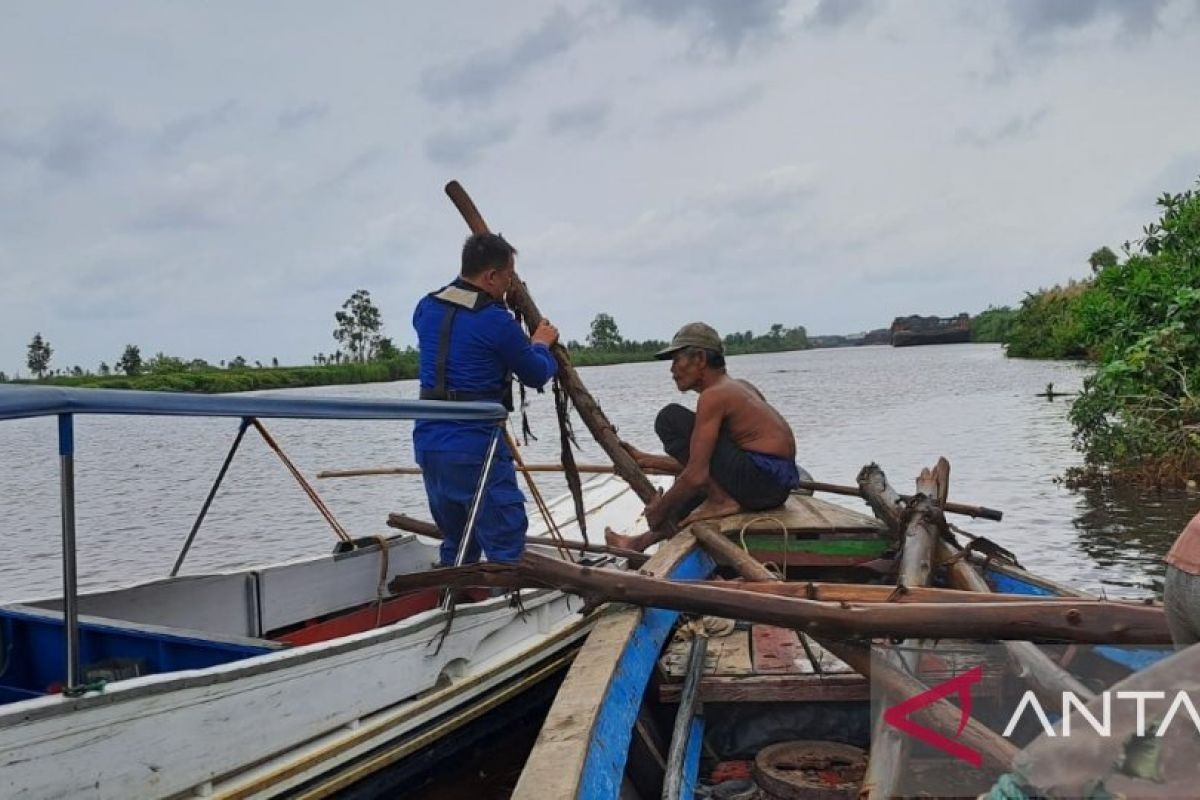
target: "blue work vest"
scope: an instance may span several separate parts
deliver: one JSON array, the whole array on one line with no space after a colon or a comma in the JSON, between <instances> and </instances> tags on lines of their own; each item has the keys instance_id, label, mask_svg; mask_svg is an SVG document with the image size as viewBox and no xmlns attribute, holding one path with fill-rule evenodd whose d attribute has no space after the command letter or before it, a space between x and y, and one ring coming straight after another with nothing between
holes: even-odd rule
<instances>
[{"instance_id":1,"label":"blue work vest","mask_svg":"<svg viewBox=\"0 0 1200 800\"><path fill-rule=\"evenodd\" d=\"M422 298L414 311L413 324L418 337L420 356L420 384L422 397L452 400L488 400L503 402L506 393L511 392L511 375L515 376L527 386L541 387L555 374L557 366L547 347L532 344L507 307L464 281L458 279L447 286ZM414 426L414 447L418 452L447 451L484 454L491 438L495 424L485 422L420 420ZM502 443L501 452L507 456L507 449Z\"/></svg>"}]
</instances>

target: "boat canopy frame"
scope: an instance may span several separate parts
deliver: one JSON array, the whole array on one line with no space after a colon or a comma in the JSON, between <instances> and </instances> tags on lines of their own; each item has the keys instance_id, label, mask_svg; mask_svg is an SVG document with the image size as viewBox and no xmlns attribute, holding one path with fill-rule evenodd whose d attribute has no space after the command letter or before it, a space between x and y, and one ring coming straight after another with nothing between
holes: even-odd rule
<instances>
[{"instance_id":1,"label":"boat canopy frame","mask_svg":"<svg viewBox=\"0 0 1200 800\"><path fill-rule=\"evenodd\" d=\"M403 421L428 420L494 422L495 428L482 468L477 490L456 558L456 566L463 562L508 413L499 402L458 402L412 399L391 400L265 395L213 395L127 390L0 385L0 420L57 417L60 464L60 500L62 528L63 607L66 666L63 696L76 696L86 690L80 675L74 465L74 416L79 415L124 415L149 416L225 417L238 419L240 429L170 574L176 575L247 429L261 419L297 419ZM451 601L447 592L443 608Z\"/></svg>"}]
</instances>

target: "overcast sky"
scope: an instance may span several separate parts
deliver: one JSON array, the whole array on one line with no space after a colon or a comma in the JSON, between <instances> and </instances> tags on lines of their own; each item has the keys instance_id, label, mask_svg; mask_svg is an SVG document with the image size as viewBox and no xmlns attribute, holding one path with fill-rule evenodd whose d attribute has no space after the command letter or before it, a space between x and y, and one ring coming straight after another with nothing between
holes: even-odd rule
<instances>
[{"instance_id":1,"label":"overcast sky","mask_svg":"<svg viewBox=\"0 0 1200 800\"><path fill-rule=\"evenodd\" d=\"M0 38L0 370L25 372L25 345L38 330L54 345L53 367L112 365L126 343L185 357L311 363L312 354L335 350L333 313L356 288L369 289L398 345L414 343L410 310L420 296L454 277L465 226L441 191L447 179L460 179L491 224L522 250L517 264L543 311L570 338L583 339L596 312L612 313L626 338L667 338L682 322L703 318L723 332L803 324L812 335L883 327L901 313L948 314L1019 302L1025 291L1087 274L1087 254L1104 243L1116 249L1152 218L1157 194L1189 188L1200 172L1200 1L1034 0L980 3L802 0L444 3L101 3L7 3Z\"/></svg>"}]
</instances>

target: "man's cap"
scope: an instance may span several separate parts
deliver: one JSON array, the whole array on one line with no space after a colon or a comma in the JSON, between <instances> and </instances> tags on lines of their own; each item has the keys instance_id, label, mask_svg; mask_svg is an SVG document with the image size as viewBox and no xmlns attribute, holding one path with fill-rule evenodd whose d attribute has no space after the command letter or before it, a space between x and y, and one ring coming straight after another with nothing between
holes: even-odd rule
<instances>
[{"instance_id":1,"label":"man's cap","mask_svg":"<svg viewBox=\"0 0 1200 800\"><path fill-rule=\"evenodd\" d=\"M703 322L692 322L681 327L674 336L669 346L655 353L655 359L669 359L677 352L688 347L694 347L712 351L724 355L723 341L715 329Z\"/></svg>"}]
</instances>

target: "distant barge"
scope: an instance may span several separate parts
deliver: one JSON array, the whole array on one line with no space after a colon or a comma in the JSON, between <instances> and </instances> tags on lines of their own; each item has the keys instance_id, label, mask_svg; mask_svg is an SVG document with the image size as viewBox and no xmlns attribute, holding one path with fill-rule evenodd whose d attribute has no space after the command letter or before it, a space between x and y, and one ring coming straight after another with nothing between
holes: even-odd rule
<instances>
[{"instance_id":1,"label":"distant barge","mask_svg":"<svg viewBox=\"0 0 1200 800\"><path fill-rule=\"evenodd\" d=\"M962 313L954 317L942 317L912 315L904 317L897 317L893 322L891 328L893 347L901 347L919 345L961 343L970 341L970 318L968 314Z\"/></svg>"}]
</instances>

